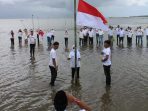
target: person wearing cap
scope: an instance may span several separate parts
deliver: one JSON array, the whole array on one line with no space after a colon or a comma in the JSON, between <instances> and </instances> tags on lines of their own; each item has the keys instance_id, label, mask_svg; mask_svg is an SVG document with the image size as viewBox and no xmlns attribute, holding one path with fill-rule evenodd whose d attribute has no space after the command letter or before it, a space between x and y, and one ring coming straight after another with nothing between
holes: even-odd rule
<instances>
[{"instance_id":1,"label":"person wearing cap","mask_svg":"<svg viewBox=\"0 0 148 111\"><path fill-rule=\"evenodd\" d=\"M61 90L57 92L55 96L53 102L54 100L54 107L56 111L66 111L66 109L69 104L76 105L82 110L79 111L91 111L91 107L86 104L86 103L82 101L70 94L69 94L62 90Z\"/></svg>"},{"instance_id":2,"label":"person wearing cap","mask_svg":"<svg viewBox=\"0 0 148 111\"><path fill-rule=\"evenodd\" d=\"M73 46L71 51L70 52L68 59L69 61L70 59L70 64L72 75L72 80L74 80L75 76L76 71L77 72L76 77L76 79L79 79L80 63L81 57L79 50L77 50L77 69L75 69L75 46Z\"/></svg>"},{"instance_id":3,"label":"person wearing cap","mask_svg":"<svg viewBox=\"0 0 148 111\"><path fill-rule=\"evenodd\" d=\"M30 44L30 55L31 59L35 59L35 51L36 41L36 37L34 35L34 31L32 30L30 30L29 42Z\"/></svg>"}]
</instances>

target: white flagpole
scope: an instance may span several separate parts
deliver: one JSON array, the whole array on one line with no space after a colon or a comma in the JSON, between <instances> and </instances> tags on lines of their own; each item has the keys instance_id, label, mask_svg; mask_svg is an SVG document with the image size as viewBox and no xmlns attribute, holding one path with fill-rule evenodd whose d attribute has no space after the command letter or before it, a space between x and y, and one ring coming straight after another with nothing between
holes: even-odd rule
<instances>
[{"instance_id":1,"label":"white flagpole","mask_svg":"<svg viewBox=\"0 0 148 111\"><path fill-rule=\"evenodd\" d=\"M75 72L77 76L77 31L76 20L77 22L76 17L76 0L74 0L74 34L75 48L75 69L76 71Z\"/></svg>"}]
</instances>

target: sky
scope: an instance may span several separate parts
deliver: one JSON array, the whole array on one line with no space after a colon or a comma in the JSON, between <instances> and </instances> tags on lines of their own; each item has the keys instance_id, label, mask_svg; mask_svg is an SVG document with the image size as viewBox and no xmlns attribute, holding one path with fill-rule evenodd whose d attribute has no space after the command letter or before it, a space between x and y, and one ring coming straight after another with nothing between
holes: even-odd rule
<instances>
[{"instance_id":1,"label":"sky","mask_svg":"<svg viewBox=\"0 0 148 111\"><path fill-rule=\"evenodd\" d=\"M72 18L73 16L73 1L75 0L0 0L0 18L3 19L23 18L30 18L32 17L32 13L36 18ZM148 0L84 0L86 1L90 4L94 6L99 10L100 10L105 17L124 17L131 16L148 15Z\"/></svg>"}]
</instances>

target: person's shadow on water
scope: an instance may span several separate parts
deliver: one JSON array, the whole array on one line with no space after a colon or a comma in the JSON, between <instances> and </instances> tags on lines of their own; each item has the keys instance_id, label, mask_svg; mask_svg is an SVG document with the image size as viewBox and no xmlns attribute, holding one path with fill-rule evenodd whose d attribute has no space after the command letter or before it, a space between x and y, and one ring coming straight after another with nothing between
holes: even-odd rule
<instances>
[{"instance_id":1,"label":"person's shadow on water","mask_svg":"<svg viewBox=\"0 0 148 111\"><path fill-rule=\"evenodd\" d=\"M105 93L102 95L101 100L101 110L99 111L110 111L111 109L111 100L112 102L110 95L111 94L110 91L111 87L110 86L106 86L105 89Z\"/></svg>"}]
</instances>

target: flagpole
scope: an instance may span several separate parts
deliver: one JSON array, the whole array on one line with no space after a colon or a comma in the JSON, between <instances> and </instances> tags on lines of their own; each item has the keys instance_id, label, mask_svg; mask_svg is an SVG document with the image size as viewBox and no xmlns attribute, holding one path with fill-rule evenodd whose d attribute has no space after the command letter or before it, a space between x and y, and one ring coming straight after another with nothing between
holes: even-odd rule
<instances>
[{"instance_id":1,"label":"flagpole","mask_svg":"<svg viewBox=\"0 0 148 111\"><path fill-rule=\"evenodd\" d=\"M74 34L75 48L75 73L77 73L77 32L76 19L76 0L74 0Z\"/></svg>"}]
</instances>

